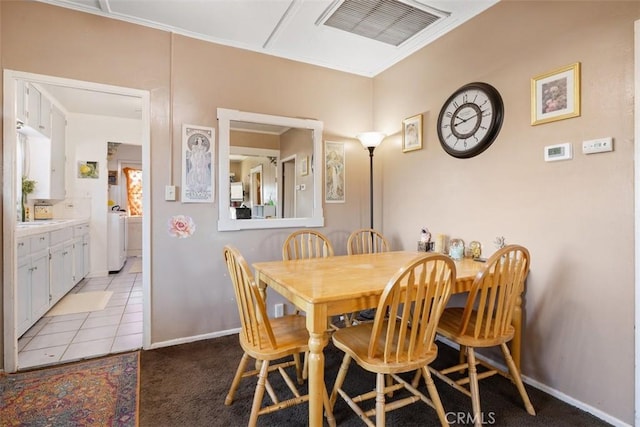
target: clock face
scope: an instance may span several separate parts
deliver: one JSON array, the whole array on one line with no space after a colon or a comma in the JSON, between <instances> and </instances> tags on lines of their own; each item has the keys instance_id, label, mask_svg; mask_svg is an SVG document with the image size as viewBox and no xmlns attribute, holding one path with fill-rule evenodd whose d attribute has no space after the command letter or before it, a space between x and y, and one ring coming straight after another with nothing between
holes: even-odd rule
<instances>
[{"instance_id":1,"label":"clock face","mask_svg":"<svg viewBox=\"0 0 640 427\"><path fill-rule=\"evenodd\" d=\"M502 125L503 113L503 104L500 95L496 89L485 83L471 83L462 87L452 94L442 107L438 119L437 129L439 139L444 150L454 157L463 158L472 157L481 153L494 141Z\"/></svg>"}]
</instances>

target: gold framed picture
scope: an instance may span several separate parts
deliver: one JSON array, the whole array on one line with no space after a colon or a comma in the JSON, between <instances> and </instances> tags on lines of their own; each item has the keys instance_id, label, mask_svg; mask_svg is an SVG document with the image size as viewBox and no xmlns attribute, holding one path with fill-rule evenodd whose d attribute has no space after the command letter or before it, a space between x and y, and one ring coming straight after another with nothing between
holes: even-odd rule
<instances>
[{"instance_id":1,"label":"gold framed picture","mask_svg":"<svg viewBox=\"0 0 640 427\"><path fill-rule=\"evenodd\" d=\"M536 76L531 79L531 125L536 125L565 119L580 116L580 63L577 62L540 75Z\"/></svg>"},{"instance_id":2,"label":"gold framed picture","mask_svg":"<svg viewBox=\"0 0 640 427\"><path fill-rule=\"evenodd\" d=\"M402 151L407 152L422 149L422 113L403 120L402 133Z\"/></svg>"}]
</instances>

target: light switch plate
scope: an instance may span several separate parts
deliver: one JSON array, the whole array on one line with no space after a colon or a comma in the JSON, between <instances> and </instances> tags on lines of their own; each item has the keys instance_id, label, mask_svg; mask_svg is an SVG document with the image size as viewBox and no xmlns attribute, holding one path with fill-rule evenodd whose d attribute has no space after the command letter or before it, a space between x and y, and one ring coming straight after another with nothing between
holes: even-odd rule
<instances>
[{"instance_id":1,"label":"light switch plate","mask_svg":"<svg viewBox=\"0 0 640 427\"><path fill-rule=\"evenodd\" d=\"M168 201L175 201L176 199L176 187L172 185L166 185L165 188L165 200Z\"/></svg>"},{"instance_id":2,"label":"light switch plate","mask_svg":"<svg viewBox=\"0 0 640 427\"><path fill-rule=\"evenodd\" d=\"M583 141L582 146L582 150L583 154L590 154L613 151L613 141L611 137L606 137L608 138L603 138Z\"/></svg>"}]
</instances>

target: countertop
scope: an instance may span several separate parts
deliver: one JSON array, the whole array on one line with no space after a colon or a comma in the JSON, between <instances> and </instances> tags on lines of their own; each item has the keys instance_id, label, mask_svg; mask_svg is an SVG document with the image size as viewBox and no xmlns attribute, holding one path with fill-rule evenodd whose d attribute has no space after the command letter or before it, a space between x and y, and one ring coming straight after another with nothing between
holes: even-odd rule
<instances>
[{"instance_id":1,"label":"countertop","mask_svg":"<svg viewBox=\"0 0 640 427\"><path fill-rule=\"evenodd\" d=\"M80 218L78 219L62 219L42 220L27 222L18 222L16 228L16 237L19 238L56 230L89 222L89 218Z\"/></svg>"}]
</instances>

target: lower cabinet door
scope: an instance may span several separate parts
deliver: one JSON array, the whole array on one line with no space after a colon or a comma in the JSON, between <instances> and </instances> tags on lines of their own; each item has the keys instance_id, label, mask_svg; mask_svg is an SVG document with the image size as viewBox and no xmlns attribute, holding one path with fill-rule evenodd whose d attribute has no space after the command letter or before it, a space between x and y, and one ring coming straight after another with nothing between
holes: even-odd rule
<instances>
[{"instance_id":1,"label":"lower cabinet door","mask_svg":"<svg viewBox=\"0 0 640 427\"><path fill-rule=\"evenodd\" d=\"M50 262L51 276L51 287L50 291L51 295L51 304L53 305L69 291L75 284L73 280L73 243L66 243L51 248L51 258Z\"/></svg>"},{"instance_id":2,"label":"lower cabinet door","mask_svg":"<svg viewBox=\"0 0 640 427\"><path fill-rule=\"evenodd\" d=\"M49 251L45 251L32 256L31 261L31 320L37 320L48 311L50 298L49 277Z\"/></svg>"},{"instance_id":3,"label":"lower cabinet door","mask_svg":"<svg viewBox=\"0 0 640 427\"><path fill-rule=\"evenodd\" d=\"M27 331L30 326L31 316L31 281L30 279L31 273L29 269L31 265L29 256L18 260L17 277L17 335L19 337Z\"/></svg>"}]
</instances>

